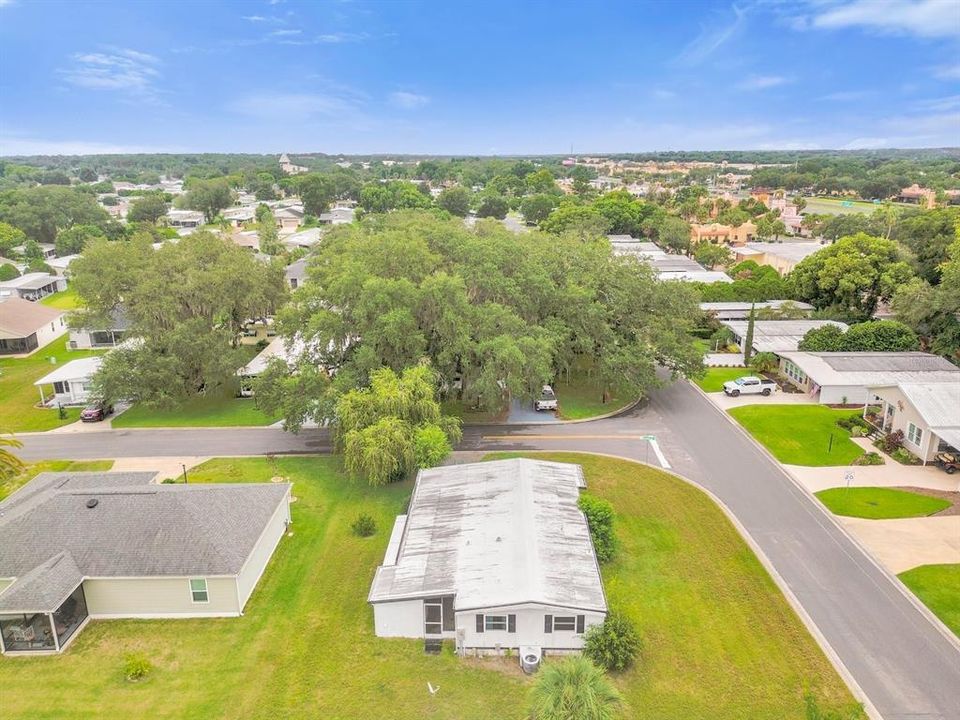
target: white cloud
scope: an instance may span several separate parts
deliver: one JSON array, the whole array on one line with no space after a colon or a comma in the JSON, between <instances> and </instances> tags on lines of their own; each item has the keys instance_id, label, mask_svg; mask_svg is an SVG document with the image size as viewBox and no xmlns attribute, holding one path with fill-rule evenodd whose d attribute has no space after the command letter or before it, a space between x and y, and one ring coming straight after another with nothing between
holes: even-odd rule
<instances>
[{"instance_id":1,"label":"white cloud","mask_svg":"<svg viewBox=\"0 0 960 720\"><path fill-rule=\"evenodd\" d=\"M893 147L889 138L883 137L859 137L850 141L840 148L844 150L871 149L880 149Z\"/></svg>"},{"instance_id":2,"label":"white cloud","mask_svg":"<svg viewBox=\"0 0 960 720\"><path fill-rule=\"evenodd\" d=\"M940 79L949 80L960 80L960 63L956 63L956 64L940 66L933 68L934 76Z\"/></svg>"},{"instance_id":3,"label":"white cloud","mask_svg":"<svg viewBox=\"0 0 960 720\"><path fill-rule=\"evenodd\" d=\"M681 65L692 66L700 64L734 37L744 25L747 12L732 4L731 9L733 16L732 21L722 25L703 26L698 36L689 43L673 61Z\"/></svg>"},{"instance_id":4,"label":"white cloud","mask_svg":"<svg viewBox=\"0 0 960 720\"><path fill-rule=\"evenodd\" d=\"M813 16L810 22L812 27L832 29L858 27L882 33L909 34L924 37L939 37L960 36L960 11L956 0L856 0L842 5L823 8Z\"/></svg>"},{"instance_id":5,"label":"white cloud","mask_svg":"<svg viewBox=\"0 0 960 720\"><path fill-rule=\"evenodd\" d=\"M365 40L370 36L366 33L344 33L335 33L321 34L314 39L316 43L329 44L333 44L359 42Z\"/></svg>"},{"instance_id":6,"label":"white cloud","mask_svg":"<svg viewBox=\"0 0 960 720\"><path fill-rule=\"evenodd\" d=\"M668 89L656 88L651 93L654 98L661 100L669 100L675 98L677 95L677 93Z\"/></svg>"},{"instance_id":7,"label":"white cloud","mask_svg":"<svg viewBox=\"0 0 960 720\"><path fill-rule=\"evenodd\" d=\"M159 93L154 83L161 77L157 67L161 62L156 56L126 48L105 47L102 52L78 53L71 56L72 66L58 70L58 74L67 82L78 87L97 90L119 91L143 100L157 102Z\"/></svg>"},{"instance_id":8,"label":"white cloud","mask_svg":"<svg viewBox=\"0 0 960 720\"><path fill-rule=\"evenodd\" d=\"M291 122L297 122L319 116L334 116L356 112L356 101L346 94L326 93L256 93L238 99L229 104L229 108L236 113L264 120L274 120L281 119Z\"/></svg>"},{"instance_id":9,"label":"white cloud","mask_svg":"<svg viewBox=\"0 0 960 720\"><path fill-rule=\"evenodd\" d=\"M877 92L870 90L854 90L850 91L839 91L826 94L818 97L817 99L823 101L846 102L851 102L866 99L874 96Z\"/></svg>"},{"instance_id":10,"label":"white cloud","mask_svg":"<svg viewBox=\"0 0 960 720\"><path fill-rule=\"evenodd\" d=\"M282 29L278 30L270 31L269 35L274 37L278 37L293 36L299 35L303 32L298 29Z\"/></svg>"},{"instance_id":11,"label":"white cloud","mask_svg":"<svg viewBox=\"0 0 960 720\"><path fill-rule=\"evenodd\" d=\"M759 90L768 89L786 84L791 81L781 76L758 76L754 75L737 84L737 87L742 90Z\"/></svg>"},{"instance_id":12,"label":"white cloud","mask_svg":"<svg viewBox=\"0 0 960 720\"><path fill-rule=\"evenodd\" d=\"M945 112L960 109L960 95L953 95L944 97L919 100L915 103L915 108L923 112ZM956 128L960 135L960 125Z\"/></svg>"},{"instance_id":13,"label":"white cloud","mask_svg":"<svg viewBox=\"0 0 960 720\"><path fill-rule=\"evenodd\" d=\"M266 17L258 15L252 15L250 16L241 16L241 19L257 23L261 22L265 22L268 20Z\"/></svg>"},{"instance_id":14,"label":"white cloud","mask_svg":"<svg viewBox=\"0 0 960 720\"><path fill-rule=\"evenodd\" d=\"M8 7L13 5L15 0L0 0L0 8L4 7Z\"/></svg>"},{"instance_id":15,"label":"white cloud","mask_svg":"<svg viewBox=\"0 0 960 720\"><path fill-rule=\"evenodd\" d=\"M405 109L413 109L421 107L429 103L431 99L424 95L410 92L400 91L390 93L389 100L395 106Z\"/></svg>"}]
</instances>

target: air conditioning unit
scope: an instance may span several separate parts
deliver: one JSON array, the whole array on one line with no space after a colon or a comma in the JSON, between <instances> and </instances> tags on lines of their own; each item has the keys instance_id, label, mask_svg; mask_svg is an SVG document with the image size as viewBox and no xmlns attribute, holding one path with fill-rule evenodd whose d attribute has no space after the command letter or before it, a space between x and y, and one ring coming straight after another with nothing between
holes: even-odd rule
<instances>
[{"instance_id":1,"label":"air conditioning unit","mask_svg":"<svg viewBox=\"0 0 960 720\"><path fill-rule=\"evenodd\" d=\"M69 341L68 344L70 350L74 350L78 349L78 343L75 341Z\"/></svg>"},{"instance_id":2,"label":"air conditioning unit","mask_svg":"<svg viewBox=\"0 0 960 720\"><path fill-rule=\"evenodd\" d=\"M534 646L520 646L519 659L522 670L527 674L533 674L538 670L542 660L542 648Z\"/></svg>"}]
</instances>

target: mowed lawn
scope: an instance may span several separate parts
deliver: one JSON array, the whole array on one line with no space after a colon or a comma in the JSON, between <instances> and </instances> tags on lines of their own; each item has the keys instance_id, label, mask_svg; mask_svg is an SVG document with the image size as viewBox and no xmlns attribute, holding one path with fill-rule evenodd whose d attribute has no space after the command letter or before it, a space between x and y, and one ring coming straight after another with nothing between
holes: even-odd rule
<instances>
[{"instance_id":1,"label":"mowed lawn","mask_svg":"<svg viewBox=\"0 0 960 720\"><path fill-rule=\"evenodd\" d=\"M752 436L762 444L782 463L809 466L847 465L864 453L863 449L851 440L847 432L835 424L838 419L859 414L859 411L839 410L820 405L747 405L727 410Z\"/></svg>"},{"instance_id":2,"label":"mowed lawn","mask_svg":"<svg viewBox=\"0 0 960 720\"><path fill-rule=\"evenodd\" d=\"M692 379L704 392L718 392L723 390L724 383L745 376L753 374L753 372L748 368L741 367L737 368L719 367L712 367L707 369L703 377Z\"/></svg>"},{"instance_id":3,"label":"mowed lawn","mask_svg":"<svg viewBox=\"0 0 960 720\"><path fill-rule=\"evenodd\" d=\"M381 560L395 515L404 509L413 485L408 482L375 489L346 480L335 457L283 457L212 460L191 472L191 482L265 481L278 474L294 481L291 536L284 538L241 619L92 622L62 657L0 659L0 687L17 689L4 695L4 717L299 718L483 719L524 717L530 681L517 670L516 658L460 660L447 647L440 656L425 656L421 641L376 638L366 598L375 568ZM636 668L614 679L632 707L624 717L683 720L726 718L803 720L803 693L811 690L823 708L850 708L852 697L766 573L718 508L702 492L663 472L618 460L570 454L550 458L583 463L591 492L609 498L617 508L622 557L604 571L609 603L631 614L643 635L645 655ZM143 652L157 667L146 681L131 684L123 679L123 656ZM360 512L370 513L378 523L377 535L364 540L353 536L348 527ZM430 695L427 682L440 690Z\"/></svg>"},{"instance_id":4,"label":"mowed lawn","mask_svg":"<svg viewBox=\"0 0 960 720\"><path fill-rule=\"evenodd\" d=\"M960 638L960 564L939 564L921 566L902 573L898 576L903 583L949 628Z\"/></svg>"},{"instance_id":5,"label":"mowed lawn","mask_svg":"<svg viewBox=\"0 0 960 720\"><path fill-rule=\"evenodd\" d=\"M838 515L871 519L886 519L920 517L932 515L951 506L949 501L912 492L888 488L866 487L853 487L849 488L833 488L814 493L828 509Z\"/></svg>"},{"instance_id":6,"label":"mowed lawn","mask_svg":"<svg viewBox=\"0 0 960 720\"><path fill-rule=\"evenodd\" d=\"M200 427L263 426L272 424L278 418L271 418L259 410L252 398L242 398L215 396L196 398L178 407L167 409L153 408L142 405L135 405L113 419L111 425L115 428L177 427Z\"/></svg>"},{"instance_id":7,"label":"mowed lawn","mask_svg":"<svg viewBox=\"0 0 960 720\"><path fill-rule=\"evenodd\" d=\"M59 366L71 360L102 354L103 351L77 350L66 350L67 333L25 358L0 358L0 432L46 431L76 421L79 417L80 408L65 408L66 418L60 419L57 409L43 409L34 407L40 400L39 390L33 383ZM52 388L48 387L44 390L47 396L51 394ZM50 358L55 358L56 362L52 363Z\"/></svg>"},{"instance_id":8,"label":"mowed lawn","mask_svg":"<svg viewBox=\"0 0 960 720\"><path fill-rule=\"evenodd\" d=\"M79 298L75 290L69 286L66 290L49 295L41 299L41 303L57 309L66 310L71 310L76 309L79 305Z\"/></svg>"},{"instance_id":9,"label":"mowed lawn","mask_svg":"<svg viewBox=\"0 0 960 720\"><path fill-rule=\"evenodd\" d=\"M584 372L580 372L571 376L569 380L559 379L554 387L558 399L559 415L564 420L585 419L613 413L624 408L638 399L626 391L618 388L607 388L609 394L604 403L603 386Z\"/></svg>"},{"instance_id":10,"label":"mowed lawn","mask_svg":"<svg viewBox=\"0 0 960 720\"><path fill-rule=\"evenodd\" d=\"M113 466L114 460L68 461L70 460L47 460L27 465L26 471L12 478L0 482L0 502L31 479L42 472L89 471L98 471L109 470Z\"/></svg>"}]
</instances>

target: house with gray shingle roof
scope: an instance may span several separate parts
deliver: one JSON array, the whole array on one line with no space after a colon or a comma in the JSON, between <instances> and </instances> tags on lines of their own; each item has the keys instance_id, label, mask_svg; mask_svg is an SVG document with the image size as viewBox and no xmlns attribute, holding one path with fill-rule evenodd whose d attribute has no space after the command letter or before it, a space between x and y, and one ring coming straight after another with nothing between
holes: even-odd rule
<instances>
[{"instance_id":1,"label":"house with gray shingle roof","mask_svg":"<svg viewBox=\"0 0 960 720\"><path fill-rule=\"evenodd\" d=\"M289 524L290 485L285 483L195 485L154 483L154 472L42 473L0 504L0 649L5 653L61 652L90 619L220 617L239 616Z\"/></svg>"}]
</instances>

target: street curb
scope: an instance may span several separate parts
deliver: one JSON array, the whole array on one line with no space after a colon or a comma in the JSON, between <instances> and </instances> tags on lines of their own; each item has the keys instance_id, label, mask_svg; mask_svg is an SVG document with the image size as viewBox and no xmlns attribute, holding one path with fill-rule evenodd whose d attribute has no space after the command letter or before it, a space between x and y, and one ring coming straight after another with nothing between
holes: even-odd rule
<instances>
[{"instance_id":1,"label":"street curb","mask_svg":"<svg viewBox=\"0 0 960 720\"><path fill-rule=\"evenodd\" d=\"M924 615L931 623L956 649L960 652L960 639L924 604L916 596L897 576L882 565L873 555L866 546L861 543L811 491L805 486L765 447L758 441L726 411L718 406L694 383L689 383L702 395L707 399L711 406L742 433L759 451L768 457L791 482L814 502L824 516L848 538L882 574L892 581L893 586Z\"/></svg>"},{"instance_id":2,"label":"street curb","mask_svg":"<svg viewBox=\"0 0 960 720\"><path fill-rule=\"evenodd\" d=\"M863 704L864 708L871 720L884 720L882 716L804 608L794 593L752 536L725 503L709 490L695 481L676 472L656 465L612 454L583 451L564 451L529 451L533 452L564 452L612 458L651 468L668 474L700 490L717 505L745 541L783 594L788 603L817 642L828 659L849 688L856 699Z\"/></svg>"}]
</instances>

